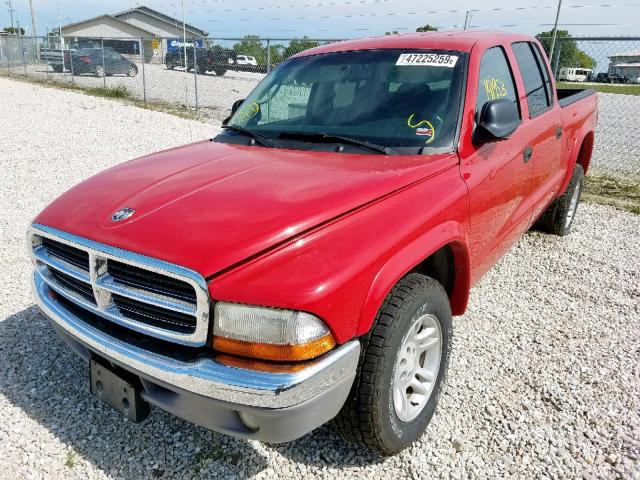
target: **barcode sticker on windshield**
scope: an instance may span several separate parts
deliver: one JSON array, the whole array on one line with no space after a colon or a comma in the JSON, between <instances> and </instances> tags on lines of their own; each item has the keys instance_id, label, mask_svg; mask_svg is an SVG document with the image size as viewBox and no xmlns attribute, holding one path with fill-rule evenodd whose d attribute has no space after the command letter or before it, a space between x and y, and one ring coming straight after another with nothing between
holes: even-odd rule
<instances>
[{"instance_id":1,"label":"barcode sticker on windshield","mask_svg":"<svg viewBox=\"0 0 640 480\"><path fill-rule=\"evenodd\" d=\"M396 65L401 66L438 66L442 67L453 68L456 64L458 56L453 55L437 54L408 53L410 54L401 54L397 60Z\"/></svg>"}]
</instances>

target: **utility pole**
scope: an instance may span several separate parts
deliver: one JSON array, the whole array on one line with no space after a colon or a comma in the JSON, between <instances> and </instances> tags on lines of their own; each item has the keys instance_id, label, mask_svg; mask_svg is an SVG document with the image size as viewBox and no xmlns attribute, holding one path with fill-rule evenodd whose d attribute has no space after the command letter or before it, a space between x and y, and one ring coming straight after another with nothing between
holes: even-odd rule
<instances>
[{"instance_id":1,"label":"utility pole","mask_svg":"<svg viewBox=\"0 0 640 480\"><path fill-rule=\"evenodd\" d=\"M13 32L14 30L14 21L13 16L14 8L13 10L12 0L9 0L5 3L7 4L10 15L11 21L11 28Z\"/></svg>"},{"instance_id":2,"label":"utility pole","mask_svg":"<svg viewBox=\"0 0 640 480\"><path fill-rule=\"evenodd\" d=\"M562 2L562 0L558 0L558 4L556 16L555 23L553 31L549 57L550 61L553 61L553 58L555 46L557 35L557 30Z\"/></svg>"},{"instance_id":3,"label":"utility pole","mask_svg":"<svg viewBox=\"0 0 640 480\"><path fill-rule=\"evenodd\" d=\"M36 37L38 36L37 29L36 14L35 16L34 2L33 0L29 0L31 17L32 27L32 34L33 40L31 41L35 44L36 48L36 57L39 62L40 59L40 45Z\"/></svg>"},{"instance_id":4,"label":"utility pole","mask_svg":"<svg viewBox=\"0 0 640 480\"><path fill-rule=\"evenodd\" d=\"M468 29L467 28L470 17L470 12L468 9L466 12L464 27L464 30Z\"/></svg>"},{"instance_id":5,"label":"utility pole","mask_svg":"<svg viewBox=\"0 0 640 480\"><path fill-rule=\"evenodd\" d=\"M185 68L183 77L185 85L185 107L188 108L188 89L186 80L187 76L188 64L187 56L186 33L186 22L185 13L184 0L181 1L182 10L183 35L183 48L184 68ZM194 74L196 67L194 63ZM195 51L195 44L194 46L194 53Z\"/></svg>"}]
</instances>

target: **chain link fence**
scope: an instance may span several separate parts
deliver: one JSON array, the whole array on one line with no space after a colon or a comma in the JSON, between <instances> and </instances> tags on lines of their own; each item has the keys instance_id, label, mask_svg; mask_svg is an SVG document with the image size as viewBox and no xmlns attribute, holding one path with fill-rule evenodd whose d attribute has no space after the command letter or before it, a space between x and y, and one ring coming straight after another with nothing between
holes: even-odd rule
<instances>
[{"instance_id":1,"label":"chain link fence","mask_svg":"<svg viewBox=\"0 0 640 480\"><path fill-rule=\"evenodd\" d=\"M199 116L216 123L227 116L234 101L245 97L276 65L299 52L337 39L261 39L257 37L231 38L132 38L27 37L3 34L0 38L0 74L29 77L40 80L75 85L84 88L103 88L113 95L198 111ZM593 88L599 91L599 120L592 164L595 170L612 175L636 177L640 175L640 137L636 134L640 123L640 38L581 37L577 38L558 38L551 63L559 88ZM548 51L552 39L540 38Z\"/></svg>"}]
</instances>

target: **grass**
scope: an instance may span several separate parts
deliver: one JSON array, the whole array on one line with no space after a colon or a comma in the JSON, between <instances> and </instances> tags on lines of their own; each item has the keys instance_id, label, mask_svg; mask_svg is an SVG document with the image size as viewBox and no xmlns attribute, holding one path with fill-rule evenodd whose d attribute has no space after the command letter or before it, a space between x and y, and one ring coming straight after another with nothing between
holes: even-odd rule
<instances>
[{"instance_id":1,"label":"grass","mask_svg":"<svg viewBox=\"0 0 640 480\"><path fill-rule=\"evenodd\" d=\"M79 455L73 450L69 450L67 454L66 461L65 459L65 464L68 468L73 469L78 463L80 459Z\"/></svg>"},{"instance_id":2,"label":"grass","mask_svg":"<svg viewBox=\"0 0 640 480\"><path fill-rule=\"evenodd\" d=\"M612 206L626 210L636 214L640 214L640 177L631 175L626 177L616 176L594 172L590 172L586 178L583 194L583 200L593 203L597 203Z\"/></svg>"},{"instance_id":3,"label":"grass","mask_svg":"<svg viewBox=\"0 0 640 480\"><path fill-rule=\"evenodd\" d=\"M587 84L571 82L557 82L557 89L564 89L587 88L595 90L599 92L606 93L631 95L640 96L640 85L627 85L605 84L587 83Z\"/></svg>"},{"instance_id":4,"label":"grass","mask_svg":"<svg viewBox=\"0 0 640 480\"><path fill-rule=\"evenodd\" d=\"M4 75L0 75L10 79L69 91L73 91L93 96L122 101L136 106L140 108L167 113L181 118L193 120L198 118L195 114L183 108L165 102L153 101L145 101L138 99L130 89L123 85L118 85L114 87L90 87L79 85L75 83L68 83L57 80L51 80L37 79L26 77L8 77Z\"/></svg>"}]
</instances>

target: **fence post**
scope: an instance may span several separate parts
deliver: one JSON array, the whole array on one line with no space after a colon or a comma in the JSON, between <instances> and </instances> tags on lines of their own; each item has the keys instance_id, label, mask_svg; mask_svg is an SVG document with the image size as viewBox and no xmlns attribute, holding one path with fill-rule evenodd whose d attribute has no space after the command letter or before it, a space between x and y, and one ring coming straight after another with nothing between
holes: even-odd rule
<instances>
[{"instance_id":1,"label":"fence post","mask_svg":"<svg viewBox=\"0 0 640 480\"><path fill-rule=\"evenodd\" d=\"M18 30L18 34L20 41L20 46L23 64L25 78L28 75L27 70L26 57L25 59L24 47L23 38L21 34L20 35L20 30ZM20 28L19 25L18 28Z\"/></svg>"},{"instance_id":2,"label":"fence post","mask_svg":"<svg viewBox=\"0 0 640 480\"><path fill-rule=\"evenodd\" d=\"M45 59L44 64L46 79L47 84L49 81L49 66L47 61ZM39 38L36 38L36 42L38 42L39 60L40 61L44 60L42 59L41 50L39 42ZM45 46L44 41L44 37L43 40L43 47Z\"/></svg>"},{"instance_id":3,"label":"fence post","mask_svg":"<svg viewBox=\"0 0 640 480\"><path fill-rule=\"evenodd\" d=\"M267 50L267 67L266 72L267 74L270 73L271 69L271 58L270 43L270 39L267 38L266 42Z\"/></svg>"},{"instance_id":4,"label":"fence post","mask_svg":"<svg viewBox=\"0 0 640 480\"><path fill-rule=\"evenodd\" d=\"M562 49L563 41L560 39L557 43L557 53L554 60L553 68L554 78L557 79L558 77L558 70L560 59Z\"/></svg>"},{"instance_id":5,"label":"fence post","mask_svg":"<svg viewBox=\"0 0 640 480\"><path fill-rule=\"evenodd\" d=\"M106 68L105 61L104 42L104 38L101 38L101 53L102 57L103 75L103 88L107 89L106 88Z\"/></svg>"},{"instance_id":6,"label":"fence post","mask_svg":"<svg viewBox=\"0 0 640 480\"><path fill-rule=\"evenodd\" d=\"M145 69L144 48L144 39L141 38L140 49L141 61L142 65L142 79L143 97L143 101L145 104L147 100L146 95L146 80Z\"/></svg>"},{"instance_id":7,"label":"fence post","mask_svg":"<svg viewBox=\"0 0 640 480\"><path fill-rule=\"evenodd\" d=\"M198 83L197 79L199 68L197 61L197 39L194 38L193 41L194 63L194 69L193 67L194 75L194 91L195 103L194 107L196 112L198 109Z\"/></svg>"},{"instance_id":8,"label":"fence post","mask_svg":"<svg viewBox=\"0 0 640 480\"><path fill-rule=\"evenodd\" d=\"M69 56L70 69L72 84L75 84L75 77L73 63L73 59L71 49L71 45L69 42L68 46Z\"/></svg>"}]
</instances>

